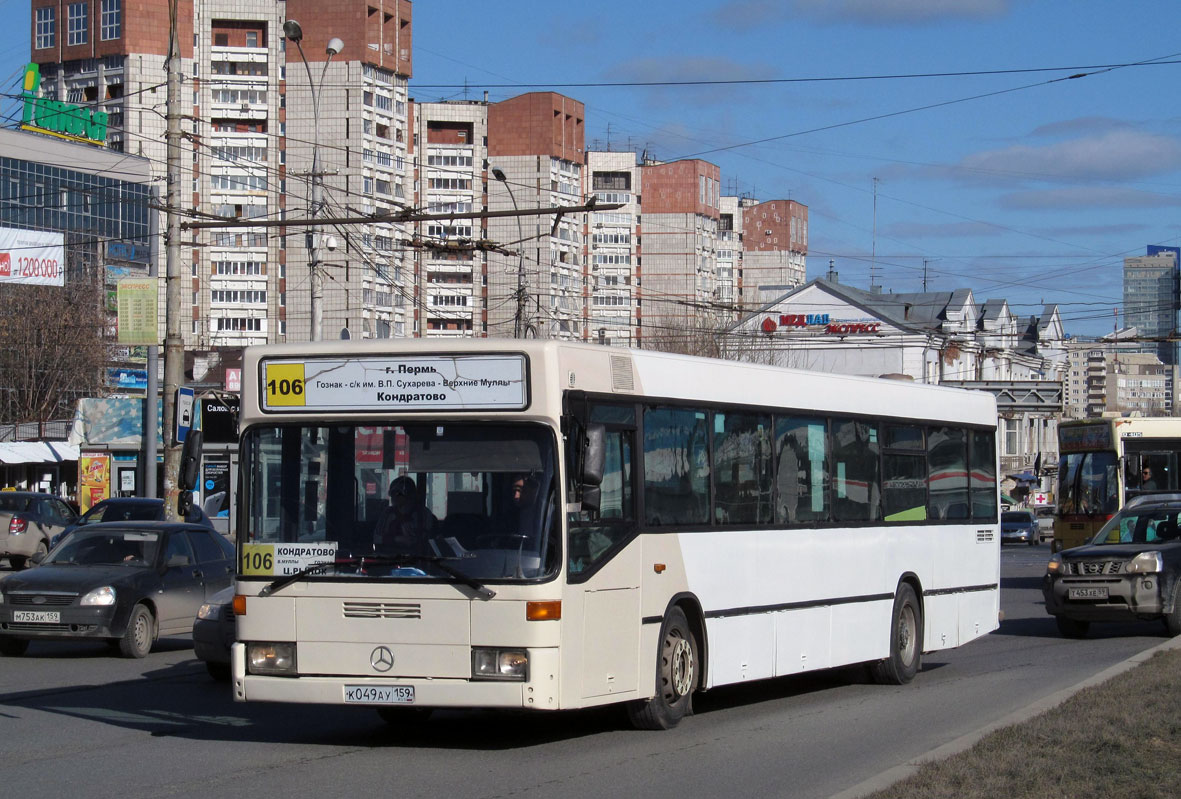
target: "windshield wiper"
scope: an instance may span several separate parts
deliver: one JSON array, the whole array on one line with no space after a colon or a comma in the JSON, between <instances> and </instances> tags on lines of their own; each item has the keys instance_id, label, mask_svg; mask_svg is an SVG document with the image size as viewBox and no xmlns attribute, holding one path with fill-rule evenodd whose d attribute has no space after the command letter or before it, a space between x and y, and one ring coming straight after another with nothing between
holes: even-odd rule
<instances>
[{"instance_id":1,"label":"windshield wiper","mask_svg":"<svg viewBox=\"0 0 1181 799\"><path fill-rule=\"evenodd\" d=\"M385 562L400 562L408 560L431 564L457 581L472 588L482 600L492 599L495 595L495 591L491 590L475 579L450 565L446 561L459 559L455 557L448 557L407 553L398 553L393 555L379 556L375 558L367 558L366 560Z\"/></svg>"},{"instance_id":2,"label":"windshield wiper","mask_svg":"<svg viewBox=\"0 0 1181 799\"><path fill-rule=\"evenodd\" d=\"M272 595L283 588L308 576L319 573L331 567L346 565L356 565L362 567L368 563L385 565L398 564L407 561L430 563L459 582L472 588L482 600L492 599L496 593L478 581L444 562L454 558L447 558L406 553L400 553L392 555L382 555L342 558L329 562L312 564L297 572L275 580L263 588L258 595L262 597Z\"/></svg>"}]
</instances>

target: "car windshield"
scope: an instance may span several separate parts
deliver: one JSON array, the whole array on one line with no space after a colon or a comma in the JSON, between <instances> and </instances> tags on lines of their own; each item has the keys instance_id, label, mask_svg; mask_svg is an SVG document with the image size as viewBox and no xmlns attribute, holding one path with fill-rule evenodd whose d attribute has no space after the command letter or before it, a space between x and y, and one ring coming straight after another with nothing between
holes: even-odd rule
<instances>
[{"instance_id":1,"label":"car windshield","mask_svg":"<svg viewBox=\"0 0 1181 799\"><path fill-rule=\"evenodd\" d=\"M245 560L255 544L294 544L281 550L291 557L282 567L306 568L313 561L374 556L404 558L387 569L354 565L335 570L335 576L455 579L439 562L464 576L480 580L537 579L557 572L560 552L554 436L548 428L536 425L446 423L393 426L335 425L328 427L284 426L249 430L244 440L244 520L238 541ZM276 564L267 572L264 565L256 574L283 575ZM243 573L252 573L246 560Z\"/></svg>"},{"instance_id":2,"label":"car windshield","mask_svg":"<svg viewBox=\"0 0 1181 799\"><path fill-rule=\"evenodd\" d=\"M102 522L121 521L146 521L157 520L161 517L162 504L134 502L110 502L97 505L85 513L77 522L80 525Z\"/></svg>"},{"instance_id":3,"label":"car windshield","mask_svg":"<svg viewBox=\"0 0 1181 799\"><path fill-rule=\"evenodd\" d=\"M71 535L44 560L43 564L102 565L124 565L141 566L154 563L161 535L155 531L105 529L103 530L78 531Z\"/></svg>"},{"instance_id":4,"label":"car windshield","mask_svg":"<svg viewBox=\"0 0 1181 799\"><path fill-rule=\"evenodd\" d=\"M1025 511L1012 511L1002 513L1002 523L1027 523L1031 521L1032 517L1030 513Z\"/></svg>"},{"instance_id":5,"label":"car windshield","mask_svg":"<svg viewBox=\"0 0 1181 799\"><path fill-rule=\"evenodd\" d=\"M1181 506L1158 506L1142 509L1126 510L1113 518L1105 525L1091 542L1095 545L1105 545L1129 543L1148 543L1173 541L1178 539L1178 515L1181 511Z\"/></svg>"}]
</instances>

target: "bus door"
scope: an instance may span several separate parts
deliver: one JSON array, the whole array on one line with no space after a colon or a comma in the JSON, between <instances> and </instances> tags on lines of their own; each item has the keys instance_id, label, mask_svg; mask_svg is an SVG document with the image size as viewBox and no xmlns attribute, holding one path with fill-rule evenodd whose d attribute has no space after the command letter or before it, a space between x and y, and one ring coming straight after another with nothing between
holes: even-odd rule
<instances>
[{"instance_id":1,"label":"bus door","mask_svg":"<svg viewBox=\"0 0 1181 799\"><path fill-rule=\"evenodd\" d=\"M567 415L568 469L568 531L567 560L568 580L574 590L568 595L579 597L581 621L577 660L570 664L580 676L579 697L585 699L632 691L638 689L641 609L638 547L625 555L624 549L636 534L634 481L635 406L579 402L571 403L574 413ZM582 457L578 449L588 425L602 427L604 450L602 479L598 487L597 506L585 496L574 504L580 493L577 476L581 473Z\"/></svg>"}]
</instances>

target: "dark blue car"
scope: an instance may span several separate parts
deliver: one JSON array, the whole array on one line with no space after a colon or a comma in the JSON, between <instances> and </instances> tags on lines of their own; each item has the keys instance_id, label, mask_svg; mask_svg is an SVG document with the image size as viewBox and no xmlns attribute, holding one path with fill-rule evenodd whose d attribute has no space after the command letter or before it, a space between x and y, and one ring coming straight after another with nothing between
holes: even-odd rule
<instances>
[{"instance_id":1,"label":"dark blue car","mask_svg":"<svg viewBox=\"0 0 1181 799\"><path fill-rule=\"evenodd\" d=\"M65 538L36 568L10 574L0 581L0 655L20 656L34 639L86 639L106 641L127 657L144 658L160 635L190 634L198 608L232 581L235 568L233 544L208 527L182 523L148 522L119 522L88 525Z\"/></svg>"}]
</instances>

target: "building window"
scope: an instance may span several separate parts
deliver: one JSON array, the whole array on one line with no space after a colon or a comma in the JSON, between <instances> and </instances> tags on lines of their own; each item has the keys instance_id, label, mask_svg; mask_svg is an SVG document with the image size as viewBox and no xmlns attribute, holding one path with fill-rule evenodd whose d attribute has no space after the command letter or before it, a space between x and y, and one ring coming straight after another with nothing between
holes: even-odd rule
<instances>
[{"instance_id":1,"label":"building window","mask_svg":"<svg viewBox=\"0 0 1181 799\"><path fill-rule=\"evenodd\" d=\"M68 29L67 46L82 45L88 43L88 2L83 2L68 4Z\"/></svg>"},{"instance_id":2,"label":"building window","mask_svg":"<svg viewBox=\"0 0 1181 799\"><path fill-rule=\"evenodd\" d=\"M55 7L42 7L36 9L35 49L41 49L55 46Z\"/></svg>"},{"instance_id":3,"label":"building window","mask_svg":"<svg viewBox=\"0 0 1181 799\"><path fill-rule=\"evenodd\" d=\"M121 35L121 0L102 0L101 9L101 40L119 39Z\"/></svg>"},{"instance_id":4,"label":"building window","mask_svg":"<svg viewBox=\"0 0 1181 799\"><path fill-rule=\"evenodd\" d=\"M246 46L250 48L258 48L258 31L246 31Z\"/></svg>"}]
</instances>

